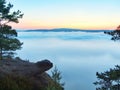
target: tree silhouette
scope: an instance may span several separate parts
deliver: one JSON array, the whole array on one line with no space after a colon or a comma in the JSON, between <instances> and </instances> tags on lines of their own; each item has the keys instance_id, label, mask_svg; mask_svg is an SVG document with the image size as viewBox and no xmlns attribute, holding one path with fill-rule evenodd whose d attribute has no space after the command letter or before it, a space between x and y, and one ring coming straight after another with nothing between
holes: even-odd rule
<instances>
[{"instance_id":1,"label":"tree silhouette","mask_svg":"<svg viewBox=\"0 0 120 90\"><path fill-rule=\"evenodd\" d=\"M61 87L63 87L65 83L61 83L61 78L62 80L61 72L57 69L56 65L54 69L52 72L52 78L56 87L55 87L57 90L63 90L63 88ZM57 88L58 88L59 89L57 89ZM60 88L61 88L62 89L60 89Z\"/></svg>"},{"instance_id":2,"label":"tree silhouette","mask_svg":"<svg viewBox=\"0 0 120 90\"><path fill-rule=\"evenodd\" d=\"M98 86L96 89L97 90L120 90L120 66L116 65L115 68L109 70L102 73L98 73L97 71L96 75L98 79L99 80L93 83Z\"/></svg>"},{"instance_id":3,"label":"tree silhouette","mask_svg":"<svg viewBox=\"0 0 120 90\"><path fill-rule=\"evenodd\" d=\"M120 25L119 25L116 30L108 32L103 32L106 34L108 34L112 36L111 40L117 41L115 40L120 40Z\"/></svg>"},{"instance_id":4,"label":"tree silhouette","mask_svg":"<svg viewBox=\"0 0 120 90\"><path fill-rule=\"evenodd\" d=\"M13 50L14 51L18 49L22 49L21 48L22 43L15 37L17 37L17 33L16 30L12 29L12 27L7 24L11 22L15 23L19 23L19 20L17 19L22 18L23 14L20 13L22 12L18 10L18 11L11 12L11 10L13 6L13 5L9 3L7 5L6 0L0 0L0 60L4 59L2 58L7 56L11 56L10 57L14 54Z\"/></svg>"},{"instance_id":5,"label":"tree silhouette","mask_svg":"<svg viewBox=\"0 0 120 90\"><path fill-rule=\"evenodd\" d=\"M46 90L64 90L64 87L65 83L61 82L62 76L61 77L61 72L58 70L56 66L55 66L54 70L52 72L52 76L51 77L53 82L51 82L48 86Z\"/></svg>"}]
</instances>

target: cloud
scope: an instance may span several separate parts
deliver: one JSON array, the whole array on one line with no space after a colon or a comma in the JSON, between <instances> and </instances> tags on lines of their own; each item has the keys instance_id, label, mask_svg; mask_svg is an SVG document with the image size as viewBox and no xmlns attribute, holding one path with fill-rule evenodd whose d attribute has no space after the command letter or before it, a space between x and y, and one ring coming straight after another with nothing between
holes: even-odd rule
<instances>
[{"instance_id":1,"label":"cloud","mask_svg":"<svg viewBox=\"0 0 120 90\"><path fill-rule=\"evenodd\" d=\"M29 59L34 62L35 62L42 59L48 59L52 61L59 69L61 72L62 70L63 79L66 83L65 88L66 86L66 90L75 90L75 86L76 88L76 90L78 89L89 90L93 90L95 89L92 83L96 80L96 78L95 74L97 71L102 72L111 68L115 65L119 64L120 52L120 43L118 42L114 42L108 39L108 38L106 35L99 33L100 34L96 33L64 33L66 32L58 33L38 33L33 32L35 33L21 33L21 40L24 42L23 49L17 53L23 58L28 59ZM79 39L75 40L76 37L80 37ZM70 39L65 39L63 38L67 37ZM31 38L28 37L30 36ZM86 86L87 84L87 88Z\"/></svg>"}]
</instances>

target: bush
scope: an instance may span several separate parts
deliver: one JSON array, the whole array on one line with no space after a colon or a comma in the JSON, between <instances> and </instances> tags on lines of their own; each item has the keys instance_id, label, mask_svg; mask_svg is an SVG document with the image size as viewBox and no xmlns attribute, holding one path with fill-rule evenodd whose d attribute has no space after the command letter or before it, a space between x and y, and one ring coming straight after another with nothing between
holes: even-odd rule
<instances>
[{"instance_id":1,"label":"bush","mask_svg":"<svg viewBox=\"0 0 120 90\"><path fill-rule=\"evenodd\" d=\"M9 75L5 76L0 78L0 90L32 90L33 86L32 88L32 83L29 81L30 80L24 77L13 77Z\"/></svg>"}]
</instances>

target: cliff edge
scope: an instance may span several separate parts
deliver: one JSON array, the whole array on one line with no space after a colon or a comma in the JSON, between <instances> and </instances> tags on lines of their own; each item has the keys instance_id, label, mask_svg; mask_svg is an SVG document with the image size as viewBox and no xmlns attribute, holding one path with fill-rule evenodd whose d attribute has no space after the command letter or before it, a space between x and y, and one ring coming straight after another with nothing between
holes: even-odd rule
<instances>
[{"instance_id":1,"label":"cliff edge","mask_svg":"<svg viewBox=\"0 0 120 90\"><path fill-rule=\"evenodd\" d=\"M0 90L2 89L17 90L24 90L28 89L29 90L44 90L49 84L53 82L51 78L46 72L48 70L52 68L53 66L53 65L49 60L45 60L39 61L35 63L30 62L21 60L1 60L0 63ZM13 88L15 89L12 89Z\"/></svg>"}]
</instances>

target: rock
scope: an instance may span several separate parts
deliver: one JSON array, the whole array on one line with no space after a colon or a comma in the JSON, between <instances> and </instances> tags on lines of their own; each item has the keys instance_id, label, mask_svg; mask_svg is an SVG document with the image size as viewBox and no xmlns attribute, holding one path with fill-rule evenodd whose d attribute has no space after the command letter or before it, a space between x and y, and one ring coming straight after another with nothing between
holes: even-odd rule
<instances>
[{"instance_id":1,"label":"rock","mask_svg":"<svg viewBox=\"0 0 120 90\"><path fill-rule=\"evenodd\" d=\"M47 59L45 60L39 61L35 64L40 68L42 68L43 72L48 70L53 67L53 63L52 63L48 60Z\"/></svg>"},{"instance_id":2,"label":"rock","mask_svg":"<svg viewBox=\"0 0 120 90\"><path fill-rule=\"evenodd\" d=\"M48 60L44 60L36 62L38 63L33 63L21 60L1 60L0 62L1 66L0 67L0 71L5 73L8 74L13 74L23 76L21 75L26 76L24 75L28 76L32 76L37 74L41 74L46 71L53 67L53 64Z\"/></svg>"},{"instance_id":3,"label":"rock","mask_svg":"<svg viewBox=\"0 0 120 90\"><path fill-rule=\"evenodd\" d=\"M24 77L28 79L29 79L30 82L31 80L34 85L34 89L37 90L41 90L38 88L43 87L45 87L50 84L48 83L53 80L51 78L45 71L46 71L52 68L53 67L53 63L52 63L48 60L44 60L36 62L38 63L27 62L29 61L17 60L1 60L0 63L0 78L3 77L7 76L18 77Z\"/></svg>"}]
</instances>

